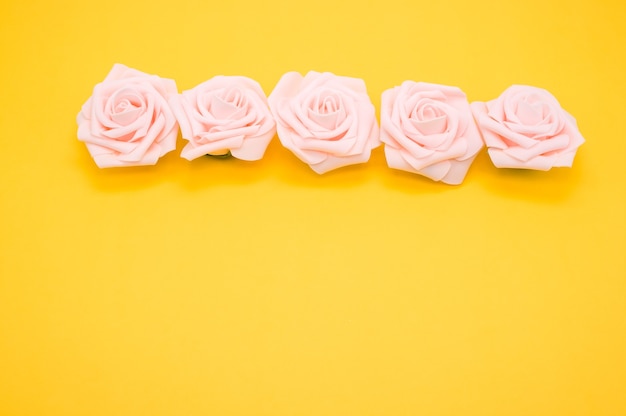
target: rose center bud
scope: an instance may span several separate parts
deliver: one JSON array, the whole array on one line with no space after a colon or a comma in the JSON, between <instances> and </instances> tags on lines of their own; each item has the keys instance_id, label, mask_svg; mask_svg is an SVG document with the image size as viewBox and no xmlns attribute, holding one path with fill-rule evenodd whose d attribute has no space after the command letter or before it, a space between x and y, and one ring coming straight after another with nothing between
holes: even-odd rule
<instances>
[{"instance_id":1,"label":"rose center bud","mask_svg":"<svg viewBox=\"0 0 626 416\"><path fill-rule=\"evenodd\" d=\"M144 101L142 97L132 90L125 88L115 93L111 98L109 109L112 120L120 125L125 126L138 119L144 107Z\"/></svg>"},{"instance_id":2,"label":"rose center bud","mask_svg":"<svg viewBox=\"0 0 626 416\"><path fill-rule=\"evenodd\" d=\"M323 91L311 102L309 109L309 117L322 127L328 130L334 130L343 119L342 115L344 112L341 99L337 94L330 91Z\"/></svg>"},{"instance_id":3,"label":"rose center bud","mask_svg":"<svg viewBox=\"0 0 626 416\"><path fill-rule=\"evenodd\" d=\"M338 97L334 95L328 95L324 96L319 104L319 113L324 114L334 113L338 111L339 106L340 106Z\"/></svg>"},{"instance_id":4,"label":"rose center bud","mask_svg":"<svg viewBox=\"0 0 626 416\"><path fill-rule=\"evenodd\" d=\"M415 128L425 135L438 134L445 132L447 128L447 116L445 112L433 104L429 103L416 107L411 115L411 121Z\"/></svg>"},{"instance_id":5,"label":"rose center bud","mask_svg":"<svg viewBox=\"0 0 626 416\"><path fill-rule=\"evenodd\" d=\"M222 119L234 119L241 115L245 110L247 103L246 97L239 88L232 88L225 91L220 94L216 94L211 97L210 105L209 109L215 118Z\"/></svg>"},{"instance_id":6,"label":"rose center bud","mask_svg":"<svg viewBox=\"0 0 626 416\"><path fill-rule=\"evenodd\" d=\"M549 108L536 97L528 97L527 99L520 102L517 109L517 115L521 123L528 125L536 125L541 123L549 116Z\"/></svg>"}]
</instances>

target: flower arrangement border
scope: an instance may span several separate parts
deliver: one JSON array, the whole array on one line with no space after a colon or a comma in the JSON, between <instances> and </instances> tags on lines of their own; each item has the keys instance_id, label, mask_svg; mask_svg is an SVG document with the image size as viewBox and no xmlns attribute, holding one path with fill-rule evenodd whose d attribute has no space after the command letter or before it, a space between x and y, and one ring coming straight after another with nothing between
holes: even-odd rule
<instances>
[{"instance_id":1,"label":"flower arrangement border","mask_svg":"<svg viewBox=\"0 0 626 416\"><path fill-rule=\"evenodd\" d=\"M282 145L320 174L349 165L368 162L372 149L383 144L388 167L423 175L433 180L453 185L461 184L478 153L486 146L495 167L543 170L559 167L571 167L577 150L585 142L575 120L548 90L526 85L513 85L492 101L469 103L463 91L456 87L420 82L408 81L382 92L380 126L363 80L355 78L311 71L304 76L296 72L285 73L267 98L258 82L244 76L217 76L179 94L175 81L144 73L116 63L105 79L96 85L77 116L78 139L84 143L99 168L155 165L160 157L175 149L179 131L187 142L180 156L192 160L204 155L235 158L251 161L260 160L276 134Z\"/></svg>"}]
</instances>

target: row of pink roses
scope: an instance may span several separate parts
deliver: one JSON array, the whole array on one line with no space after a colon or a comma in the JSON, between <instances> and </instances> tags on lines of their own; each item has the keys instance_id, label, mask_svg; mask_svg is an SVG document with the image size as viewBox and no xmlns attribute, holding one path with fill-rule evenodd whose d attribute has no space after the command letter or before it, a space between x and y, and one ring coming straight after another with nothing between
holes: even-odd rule
<instances>
[{"instance_id":1,"label":"row of pink roses","mask_svg":"<svg viewBox=\"0 0 626 416\"><path fill-rule=\"evenodd\" d=\"M387 162L390 167L416 173L449 184L460 184L477 154L486 143L492 162L498 167L547 170L557 166L571 166L577 149L584 141L573 119L546 90L528 86L512 86L493 101L469 103L464 93L456 87L409 81L383 92L379 126L363 80L326 73L309 72L305 77L295 72L285 73L267 99L258 82L243 76L217 76L179 95L174 81L116 64L102 83L98 84L78 115L78 139L84 142L99 168L155 164L160 157L175 149L179 128L188 142L180 155L189 160L208 154L214 155L229 154L244 161L260 160L276 132L283 145L319 174L347 165L368 162L372 149L384 143Z\"/></svg>"}]
</instances>

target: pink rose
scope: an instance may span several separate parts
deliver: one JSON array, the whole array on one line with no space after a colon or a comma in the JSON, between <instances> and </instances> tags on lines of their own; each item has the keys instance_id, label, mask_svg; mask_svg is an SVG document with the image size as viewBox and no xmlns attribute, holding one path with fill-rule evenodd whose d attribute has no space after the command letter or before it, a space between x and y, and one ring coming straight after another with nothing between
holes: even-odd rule
<instances>
[{"instance_id":1,"label":"pink rose","mask_svg":"<svg viewBox=\"0 0 626 416\"><path fill-rule=\"evenodd\" d=\"M374 107L367 94L364 80L339 76L329 73L320 73L311 71L304 77L294 71L284 74L268 98L269 104L277 122L278 135L282 144L315 171L320 174L343 166L367 162L372 149L379 145L378 130Z\"/></svg>"},{"instance_id":2,"label":"pink rose","mask_svg":"<svg viewBox=\"0 0 626 416\"><path fill-rule=\"evenodd\" d=\"M258 83L250 78L239 76L217 76L171 99L170 103L180 125L183 138L189 141L182 151L181 156L189 160L208 154L218 155L230 153L236 158L249 161L261 159L276 131L275 123L268 107L266 96Z\"/></svg>"},{"instance_id":3,"label":"pink rose","mask_svg":"<svg viewBox=\"0 0 626 416\"><path fill-rule=\"evenodd\" d=\"M475 123L465 94L459 88L420 82L406 81L400 86L384 91L382 95L381 116L381 140L385 145L385 154L389 167L423 175L433 180L456 185L462 182L471 164L482 147L483 143Z\"/></svg>"},{"instance_id":4,"label":"pink rose","mask_svg":"<svg viewBox=\"0 0 626 416\"><path fill-rule=\"evenodd\" d=\"M496 99L486 103L478 102L472 103L472 109L487 146L490 157L496 167L548 170L554 167L571 167L577 148L585 142L577 127L575 119L561 107L557 100L546 90L529 86L513 85L506 90Z\"/></svg>"},{"instance_id":5,"label":"pink rose","mask_svg":"<svg viewBox=\"0 0 626 416\"><path fill-rule=\"evenodd\" d=\"M167 102L169 97L177 93L175 81L147 74L116 63L103 82L94 87L93 94L83 106L77 117L78 129L78 139L86 144L88 150L99 168L123 166L153 165L163 155L175 149L178 130L176 120Z\"/></svg>"}]
</instances>

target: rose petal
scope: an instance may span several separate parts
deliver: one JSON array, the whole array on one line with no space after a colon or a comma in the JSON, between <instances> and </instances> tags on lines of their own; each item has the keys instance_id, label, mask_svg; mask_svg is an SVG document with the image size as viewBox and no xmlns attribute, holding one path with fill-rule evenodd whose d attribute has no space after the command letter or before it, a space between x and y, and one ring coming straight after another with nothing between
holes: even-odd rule
<instances>
[{"instance_id":1,"label":"rose petal","mask_svg":"<svg viewBox=\"0 0 626 416\"><path fill-rule=\"evenodd\" d=\"M464 160L458 160L451 162L450 169L444 178L441 179L441 181L447 184L452 185L457 185L461 184L464 180L467 174L470 167L477 155L476 154Z\"/></svg>"},{"instance_id":2,"label":"rose petal","mask_svg":"<svg viewBox=\"0 0 626 416\"><path fill-rule=\"evenodd\" d=\"M489 129L485 128L485 123L489 121L489 117L487 114L488 109L485 103L481 102L473 102L470 106L473 114L482 136L485 142L488 147L494 147L500 149L504 149L508 147L508 144L503 140L501 136Z\"/></svg>"},{"instance_id":3,"label":"rose petal","mask_svg":"<svg viewBox=\"0 0 626 416\"><path fill-rule=\"evenodd\" d=\"M158 136L161 132L165 125L165 119L162 115L158 115L152 126L149 129L147 134L137 144L131 152L119 155L119 160L126 162L139 162L145 155L148 149L152 147Z\"/></svg>"},{"instance_id":4,"label":"rose petal","mask_svg":"<svg viewBox=\"0 0 626 416\"><path fill-rule=\"evenodd\" d=\"M490 117L481 117L480 122L482 129L488 129L504 138L513 143L524 148L529 148L533 146L537 143L537 140L528 137L524 135L511 130L497 120ZM505 147L509 147L506 144Z\"/></svg>"},{"instance_id":5,"label":"rose petal","mask_svg":"<svg viewBox=\"0 0 626 416\"><path fill-rule=\"evenodd\" d=\"M210 107L211 113L215 118L220 119L228 119L239 118L241 117L241 113L245 111L244 109L230 101L227 101L220 97L216 95L210 95ZM235 101L241 101L241 96L234 98ZM237 91L238 95L242 92Z\"/></svg>"},{"instance_id":6,"label":"rose petal","mask_svg":"<svg viewBox=\"0 0 626 416\"><path fill-rule=\"evenodd\" d=\"M569 145L570 139L568 135L559 135L546 140L539 141L532 147L527 149L520 147L512 147L502 150L508 155L525 162L533 158L556 150L560 150L565 148Z\"/></svg>"},{"instance_id":7,"label":"rose petal","mask_svg":"<svg viewBox=\"0 0 626 416\"><path fill-rule=\"evenodd\" d=\"M275 133L273 132L267 132L261 135L254 137L248 137L239 148L232 148L231 151L232 155L238 159L249 161L254 161L262 159L267 148Z\"/></svg>"},{"instance_id":8,"label":"rose petal","mask_svg":"<svg viewBox=\"0 0 626 416\"><path fill-rule=\"evenodd\" d=\"M494 165L499 168L508 168L533 169L547 171L552 167L557 159L556 155L546 156L538 156L527 161L520 160L509 155L503 150L495 148L489 148L488 151L490 157Z\"/></svg>"},{"instance_id":9,"label":"rose petal","mask_svg":"<svg viewBox=\"0 0 626 416\"><path fill-rule=\"evenodd\" d=\"M155 147L148 150L142 159L137 161L124 161L114 154L106 154L94 155L94 160L99 168L118 167L125 167L136 166L155 165L162 153Z\"/></svg>"},{"instance_id":10,"label":"rose petal","mask_svg":"<svg viewBox=\"0 0 626 416\"><path fill-rule=\"evenodd\" d=\"M389 146L385 146L385 154L388 166L392 168L422 175L436 181L441 180L448 172L451 165L447 162L442 162L438 164L428 166L421 169L417 169L407 161L406 152L398 149L395 149Z\"/></svg>"},{"instance_id":11,"label":"rose petal","mask_svg":"<svg viewBox=\"0 0 626 416\"><path fill-rule=\"evenodd\" d=\"M448 124L446 115L442 115L425 120L418 120L410 119L414 127L421 133L425 135L430 135L439 134L443 133L446 129Z\"/></svg>"},{"instance_id":12,"label":"rose petal","mask_svg":"<svg viewBox=\"0 0 626 416\"><path fill-rule=\"evenodd\" d=\"M553 167L572 167L574 158L576 153L576 150L566 152L557 154L556 153Z\"/></svg>"},{"instance_id":13,"label":"rose petal","mask_svg":"<svg viewBox=\"0 0 626 416\"><path fill-rule=\"evenodd\" d=\"M323 161L328 157L328 153L302 148L296 144L301 138L297 133L290 129L286 129L280 124L277 125L278 136L281 143L284 147L291 151L300 159L309 165L321 163Z\"/></svg>"},{"instance_id":14,"label":"rose petal","mask_svg":"<svg viewBox=\"0 0 626 416\"><path fill-rule=\"evenodd\" d=\"M468 122L465 130L462 136L466 138L467 148L465 155L456 159L459 160L473 159L484 146L484 143L477 125L474 119L470 113Z\"/></svg>"},{"instance_id":15,"label":"rose petal","mask_svg":"<svg viewBox=\"0 0 626 416\"><path fill-rule=\"evenodd\" d=\"M248 127L230 128L231 129L212 128L210 132L201 133L196 136L196 140L198 143L219 142L217 141L228 139L232 137L240 137L254 136L258 133L259 127L257 126L246 126Z\"/></svg>"},{"instance_id":16,"label":"rose petal","mask_svg":"<svg viewBox=\"0 0 626 416\"><path fill-rule=\"evenodd\" d=\"M181 153L181 157L190 160L195 159L199 157L213 152L218 150L235 148L236 149L242 146L245 136L232 136L219 141L210 142L198 145L191 141L184 147Z\"/></svg>"},{"instance_id":17,"label":"rose petal","mask_svg":"<svg viewBox=\"0 0 626 416\"><path fill-rule=\"evenodd\" d=\"M365 152L349 156L342 157L338 157L330 156L326 158L321 162L316 164L310 164L311 168L318 174L322 174L332 170L351 165L365 163L369 161L371 151L365 151Z\"/></svg>"},{"instance_id":18,"label":"rose petal","mask_svg":"<svg viewBox=\"0 0 626 416\"><path fill-rule=\"evenodd\" d=\"M468 146L466 140L461 139L455 141L452 146L444 151L435 151L430 156L423 158L416 158L408 152L402 152L401 154L410 165L415 169L419 171L433 164L436 164L443 161L456 159L462 157L466 154Z\"/></svg>"}]
</instances>

